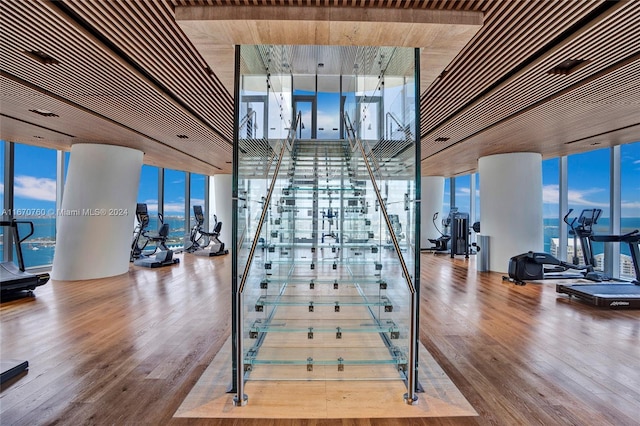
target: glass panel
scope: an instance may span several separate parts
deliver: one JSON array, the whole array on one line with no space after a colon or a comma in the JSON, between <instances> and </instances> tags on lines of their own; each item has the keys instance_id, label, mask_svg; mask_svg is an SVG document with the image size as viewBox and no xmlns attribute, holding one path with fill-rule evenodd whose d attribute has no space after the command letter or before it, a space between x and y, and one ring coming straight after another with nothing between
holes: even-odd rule
<instances>
[{"instance_id":1,"label":"glass panel","mask_svg":"<svg viewBox=\"0 0 640 426\"><path fill-rule=\"evenodd\" d=\"M640 229L640 142L620 146L621 168L621 233L624 234ZM628 279L640 279L635 273L629 244L622 243L620 247L621 256L620 261L620 277Z\"/></svg>"},{"instance_id":2,"label":"glass panel","mask_svg":"<svg viewBox=\"0 0 640 426\"><path fill-rule=\"evenodd\" d=\"M158 180L159 170L157 167L148 165L142 165L137 203L146 203L149 215L149 221L148 230L157 230L159 227L157 214L158 212Z\"/></svg>"},{"instance_id":3,"label":"glass panel","mask_svg":"<svg viewBox=\"0 0 640 426\"><path fill-rule=\"evenodd\" d=\"M358 63L356 76L342 78L342 94L352 125L351 140L325 140L320 143L304 139L314 136L307 123L313 119L313 100L298 86L294 98L284 89L291 87L288 58L296 58L309 46L242 46L242 72L254 76L265 73L265 94L281 112L278 122L270 113L270 137L266 140L251 140L239 132L237 173L234 179L238 194L236 246L236 285L242 286L241 327L238 331L242 363L239 367L246 380L402 379L406 377L411 344L411 291L416 280L416 193L415 104L414 49L311 47L336 55L350 55ZM394 113L394 140L384 140L383 119L385 108ZM318 93L316 98L331 106L322 111L338 111L340 97L335 92ZM301 112L306 129L297 129L290 119L292 112ZM299 138L271 137L286 134L290 129ZM315 75L302 80L297 73L293 81L314 81ZM268 77L263 66L266 62L271 64ZM340 126L336 122L330 132L337 132ZM384 70L394 70L393 74L384 75ZM245 93L245 86L241 85L241 98Z\"/></svg>"},{"instance_id":4,"label":"glass panel","mask_svg":"<svg viewBox=\"0 0 640 426\"><path fill-rule=\"evenodd\" d=\"M574 209L574 213L579 215L585 209L592 209L597 208L602 209L602 215L592 227L593 234L609 234L609 213L610 185L609 148L602 149L574 155L568 156L568 185L569 207ZM592 252L595 263L594 267L598 270L603 270L604 262L604 243L594 242L592 246ZM581 264L585 264L583 247L578 246L578 254ZM572 258L570 253L567 258Z\"/></svg>"},{"instance_id":5,"label":"glass panel","mask_svg":"<svg viewBox=\"0 0 640 426\"><path fill-rule=\"evenodd\" d=\"M183 246L185 235L188 239L188 229L185 216L185 172L169 169L165 169L164 180L164 204L163 208L164 212L163 222L169 224L169 235L166 243L169 248L180 248Z\"/></svg>"},{"instance_id":6,"label":"glass panel","mask_svg":"<svg viewBox=\"0 0 640 426\"><path fill-rule=\"evenodd\" d=\"M469 214L470 212L471 195L470 192L470 175L465 175L463 176L459 176L455 178L455 188L456 192L455 197L455 204L458 208L458 212L466 213Z\"/></svg>"},{"instance_id":7,"label":"glass panel","mask_svg":"<svg viewBox=\"0 0 640 426\"><path fill-rule=\"evenodd\" d=\"M315 102L307 100L299 100L294 97L294 117L301 113L301 122L297 132L297 137L300 139L310 139L315 138L315 130L314 132L315 124Z\"/></svg>"},{"instance_id":8,"label":"glass panel","mask_svg":"<svg viewBox=\"0 0 640 426\"><path fill-rule=\"evenodd\" d=\"M475 216L473 220L475 222L479 222L480 220L480 177L479 173L476 173L475 176L476 181L475 186L475 194L472 196L475 196Z\"/></svg>"},{"instance_id":9,"label":"glass panel","mask_svg":"<svg viewBox=\"0 0 640 426\"><path fill-rule=\"evenodd\" d=\"M562 220L559 216L559 168L560 160L557 158L542 161L543 204L543 225L544 251L552 255L557 258L565 258L562 254L559 246L560 226L565 226ZM568 250L571 254L568 258L570 260L573 252L573 240L570 238Z\"/></svg>"},{"instance_id":10,"label":"glass panel","mask_svg":"<svg viewBox=\"0 0 640 426\"><path fill-rule=\"evenodd\" d=\"M340 76L334 75L318 76L317 111L317 139L335 140L340 138L341 117L340 108Z\"/></svg>"},{"instance_id":11,"label":"glass panel","mask_svg":"<svg viewBox=\"0 0 640 426\"><path fill-rule=\"evenodd\" d=\"M2 188L2 191L0 191L0 206L2 206L3 210L2 220L7 220L8 218L5 213L4 208L4 181L5 159L5 141L0 139L0 188ZM4 261L4 227L0 227L0 262Z\"/></svg>"},{"instance_id":12,"label":"glass panel","mask_svg":"<svg viewBox=\"0 0 640 426\"><path fill-rule=\"evenodd\" d=\"M51 149L21 144L15 144L14 213L14 219L34 222L34 234L22 244L23 255L26 268L52 264L55 247L56 231L56 186L57 152ZM28 226L19 225L20 236L25 237L29 231Z\"/></svg>"},{"instance_id":13,"label":"glass panel","mask_svg":"<svg viewBox=\"0 0 640 426\"><path fill-rule=\"evenodd\" d=\"M205 216L206 218L209 213L205 204L205 181L208 177L204 176L204 175L192 173L190 177L190 193L189 220L188 229L191 229L196 223L193 211L193 206L198 205L203 207Z\"/></svg>"}]
</instances>

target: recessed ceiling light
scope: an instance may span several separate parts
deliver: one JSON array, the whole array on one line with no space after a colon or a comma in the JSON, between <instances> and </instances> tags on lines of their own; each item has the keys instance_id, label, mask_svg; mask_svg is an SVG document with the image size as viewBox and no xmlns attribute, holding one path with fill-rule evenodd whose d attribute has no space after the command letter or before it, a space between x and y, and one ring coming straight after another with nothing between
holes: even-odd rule
<instances>
[{"instance_id":1,"label":"recessed ceiling light","mask_svg":"<svg viewBox=\"0 0 640 426\"><path fill-rule=\"evenodd\" d=\"M28 111L47 117L58 117L60 116L50 111L42 109L32 109Z\"/></svg>"},{"instance_id":2,"label":"recessed ceiling light","mask_svg":"<svg viewBox=\"0 0 640 426\"><path fill-rule=\"evenodd\" d=\"M36 136L38 135L32 137L35 137L33 138L40 139L45 139L41 136Z\"/></svg>"},{"instance_id":3,"label":"recessed ceiling light","mask_svg":"<svg viewBox=\"0 0 640 426\"><path fill-rule=\"evenodd\" d=\"M59 61L47 54L41 51L37 50L32 50L28 51L22 51L25 55L45 65L55 65L59 64Z\"/></svg>"},{"instance_id":4,"label":"recessed ceiling light","mask_svg":"<svg viewBox=\"0 0 640 426\"><path fill-rule=\"evenodd\" d=\"M548 74L557 75L568 75L572 73L586 65L591 61L583 59L567 59L560 63L550 70L549 69Z\"/></svg>"},{"instance_id":5,"label":"recessed ceiling light","mask_svg":"<svg viewBox=\"0 0 640 426\"><path fill-rule=\"evenodd\" d=\"M182 134L178 134L177 137L181 139L186 139L189 137L186 135Z\"/></svg>"},{"instance_id":6,"label":"recessed ceiling light","mask_svg":"<svg viewBox=\"0 0 640 426\"><path fill-rule=\"evenodd\" d=\"M447 137L439 137L434 140L437 142L445 142L449 140L451 138Z\"/></svg>"}]
</instances>

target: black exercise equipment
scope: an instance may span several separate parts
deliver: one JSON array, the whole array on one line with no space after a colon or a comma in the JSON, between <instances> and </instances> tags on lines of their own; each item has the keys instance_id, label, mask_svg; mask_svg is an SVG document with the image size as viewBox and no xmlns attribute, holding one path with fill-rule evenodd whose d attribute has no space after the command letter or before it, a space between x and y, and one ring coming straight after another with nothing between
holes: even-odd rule
<instances>
[{"instance_id":1,"label":"black exercise equipment","mask_svg":"<svg viewBox=\"0 0 640 426\"><path fill-rule=\"evenodd\" d=\"M585 278L596 282L607 281L611 279L602 273L594 270L595 262L592 250L593 227L602 213L602 209L585 209L577 219L568 220L570 215L574 209L570 209L563 219L566 224L571 228L569 234L574 236L574 256L573 263L564 262L547 253L534 252L530 251L510 258L508 268L508 277L502 278L521 285L529 280ZM575 244L576 238L579 238L584 260L584 265L579 265L577 260L577 248ZM575 270L573 274L567 271Z\"/></svg>"},{"instance_id":2,"label":"black exercise equipment","mask_svg":"<svg viewBox=\"0 0 640 426\"><path fill-rule=\"evenodd\" d=\"M451 239L451 236L444 233L439 229L436 223L437 218L439 213L435 212L432 219L435 228L441 236L434 239L428 239L428 241L435 245L425 250L436 252L444 252L448 251L448 244ZM441 222L445 231L446 231L451 222L451 211L448 216Z\"/></svg>"},{"instance_id":3,"label":"black exercise equipment","mask_svg":"<svg viewBox=\"0 0 640 426\"><path fill-rule=\"evenodd\" d=\"M581 272L574 275L562 274L561 273L568 270L587 271L590 267L583 265L576 265L562 261L547 253L534 252L530 251L510 258L508 268L509 277L514 283L522 285L528 280L558 279L573 278L582 278L586 276ZM506 276L502 279L508 279ZM552 268L547 267L552 265Z\"/></svg>"},{"instance_id":4,"label":"black exercise equipment","mask_svg":"<svg viewBox=\"0 0 640 426\"><path fill-rule=\"evenodd\" d=\"M596 285L592 284L560 284L556 285L556 292L574 296L586 302L598 307L621 308L640 308L640 230L635 231L622 235L606 235L592 236L591 239L597 242L612 242L627 243L629 246L635 274L635 280L631 283L617 283Z\"/></svg>"},{"instance_id":5,"label":"black exercise equipment","mask_svg":"<svg viewBox=\"0 0 640 426\"><path fill-rule=\"evenodd\" d=\"M141 266L151 268L155 268L164 266L168 266L179 263L179 259L173 257L173 252L166 244L169 233L169 225L164 223L162 214L158 214L160 226L157 232L151 232L146 229L149 224L150 219L146 204L142 203L137 203L136 212L136 216L138 223L134 230L134 236L131 248L130 260L137 266ZM145 253L144 250L150 242L154 244L153 251ZM149 257L155 255L154 257Z\"/></svg>"},{"instance_id":6,"label":"black exercise equipment","mask_svg":"<svg viewBox=\"0 0 640 426\"><path fill-rule=\"evenodd\" d=\"M39 273L35 274L26 272L25 267L21 244L27 239L33 235L34 231L33 222L27 221L20 221L13 219L9 221L0 221L0 226L7 227L11 229L15 246L18 265L11 262L4 262L0 263L0 279L1 293L3 298L11 293L26 291L28 295L32 295L36 287L46 284L50 277L48 273ZM21 238L19 234L18 224L27 224L30 228L30 232L25 236ZM4 249L11 250L11 246Z\"/></svg>"},{"instance_id":7,"label":"black exercise equipment","mask_svg":"<svg viewBox=\"0 0 640 426\"><path fill-rule=\"evenodd\" d=\"M0 384L3 384L27 370L29 365L28 361L16 360L4 360L0 362Z\"/></svg>"},{"instance_id":8,"label":"black exercise equipment","mask_svg":"<svg viewBox=\"0 0 640 426\"><path fill-rule=\"evenodd\" d=\"M204 221L204 215L202 206L194 205L193 209L196 222L190 233L189 241L185 246L185 252L206 256L216 256L229 254L225 248L225 244L220 241L219 237L222 227L222 222L217 221L217 216L214 215L214 226L212 232L203 231ZM212 247L208 250L204 250L210 245Z\"/></svg>"},{"instance_id":9,"label":"black exercise equipment","mask_svg":"<svg viewBox=\"0 0 640 426\"><path fill-rule=\"evenodd\" d=\"M456 212L452 214L451 229L451 249L450 254L452 259L456 255L465 255L465 258L468 258L470 254L469 229L469 213Z\"/></svg>"}]
</instances>

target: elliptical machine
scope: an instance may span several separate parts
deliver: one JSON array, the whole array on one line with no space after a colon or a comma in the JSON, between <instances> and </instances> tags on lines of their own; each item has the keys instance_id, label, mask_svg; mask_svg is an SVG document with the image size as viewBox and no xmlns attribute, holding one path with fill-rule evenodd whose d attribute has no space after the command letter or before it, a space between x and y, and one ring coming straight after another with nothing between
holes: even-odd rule
<instances>
[{"instance_id":1,"label":"elliptical machine","mask_svg":"<svg viewBox=\"0 0 640 426\"><path fill-rule=\"evenodd\" d=\"M569 234L574 237L574 246L573 263L564 262L549 254L531 251L512 257L509 261L508 271L509 277L502 278L520 285L524 284L526 280L560 279L583 278L598 282L611 280L600 272L594 270L595 262L590 238L593 234L593 227L602 213L601 209L584 209L579 217L569 221L569 217L574 209L570 209L563 220L570 228ZM577 253L576 239L579 239L582 250L584 265L580 265ZM570 270L575 270L576 274L565 274ZM578 226L574 226L577 221Z\"/></svg>"},{"instance_id":2,"label":"elliptical machine","mask_svg":"<svg viewBox=\"0 0 640 426\"><path fill-rule=\"evenodd\" d=\"M437 218L439 213L435 212L433 216L432 221L436 230L440 233L440 237L433 239L427 239L431 243L435 245L427 249L427 251L440 252L447 252L449 248L448 249L448 244L451 239L451 236L444 233L439 229L436 223ZM451 222L451 212L448 217L442 220L442 224L445 231L446 231Z\"/></svg>"},{"instance_id":3,"label":"elliptical machine","mask_svg":"<svg viewBox=\"0 0 640 426\"><path fill-rule=\"evenodd\" d=\"M178 258L173 258L173 252L166 244L169 233L169 225L164 223L162 214L158 213L160 226L157 232L153 232L146 229L148 227L150 219L146 203L137 203L136 210L137 225L134 230L134 236L131 248L130 260L134 265L143 267L154 268L173 265L180 262ZM144 250L150 242L154 244L153 251L145 253Z\"/></svg>"},{"instance_id":4,"label":"elliptical machine","mask_svg":"<svg viewBox=\"0 0 640 426\"><path fill-rule=\"evenodd\" d=\"M185 245L185 251L196 255L207 256L215 256L226 255L229 251L225 249L225 244L218 239L222 228L222 222L219 222L214 214L214 226L212 232L203 231L204 221L204 216L202 206L194 205L193 208L196 223L191 230L189 240ZM209 245L211 245L210 250L205 250Z\"/></svg>"}]
</instances>

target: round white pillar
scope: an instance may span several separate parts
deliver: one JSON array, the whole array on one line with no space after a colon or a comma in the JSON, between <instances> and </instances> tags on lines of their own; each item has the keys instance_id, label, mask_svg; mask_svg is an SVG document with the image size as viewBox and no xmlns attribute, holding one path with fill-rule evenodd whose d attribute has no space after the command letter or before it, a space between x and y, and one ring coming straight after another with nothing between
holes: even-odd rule
<instances>
[{"instance_id":1,"label":"round white pillar","mask_svg":"<svg viewBox=\"0 0 640 426\"><path fill-rule=\"evenodd\" d=\"M490 271L507 272L509 259L514 256L529 251L543 251L543 216L541 155L537 153L508 153L479 158L481 233L490 237Z\"/></svg>"},{"instance_id":2,"label":"round white pillar","mask_svg":"<svg viewBox=\"0 0 640 426\"><path fill-rule=\"evenodd\" d=\"M61 208L57 213L58 229L51 277L56 280L82 280L108 277L122 274L128 271L136 203L143 157L143 152L129 148L100 144L77 144L72 146Z\"/></svg>"},{"instance_id":3,"label":"round white pillar","mask_svg":"<svg viewBox=\"0 0 640 426\"><path fill-rule=\"evenodd\" d=\"M225 243L225 248L231 248L232 234L232 175L226 174L217 174L212 177L212 183L211 187L213 191L213 204L210 215L210 222L213 227L213 214L216 214L219 221L223 223L220 240Z\"/></svg>"},{"instance_id":4,"label":"round white pillar","mask_svg":"<svg viewBox=\"0 0 640 426\"><path fill-rule=\"evenodd\" d=\"M427 239L438 239L441 235L434 226L433 221L433 215L438 211L438 218L435 224L440 224L445 215L442 210L443 206L444 186L444 177L436 176L424 176L421 180L421 223L420 248L427 249L433 246Z\"/></svg>"}]
</instances>

